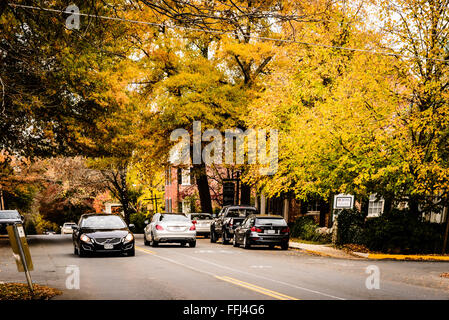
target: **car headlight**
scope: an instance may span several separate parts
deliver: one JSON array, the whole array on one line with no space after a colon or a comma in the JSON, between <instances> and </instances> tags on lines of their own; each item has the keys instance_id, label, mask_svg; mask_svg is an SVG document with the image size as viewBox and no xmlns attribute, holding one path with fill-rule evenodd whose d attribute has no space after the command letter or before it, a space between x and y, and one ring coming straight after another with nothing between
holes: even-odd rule
<instances>
[{"instance_id":1,"label":"car headlight","mask_svg":"<svg viewBox=\"0 0 449 320\"><path fill-rule=\"evenodd\" d=\"M87 235L83 234L82 234L80 238L81 241L89 243L91 242L91 240Z\"/></svg>"},{"instance_id":2,"label":"car headlight","mask_svg":"<svg viewBox=\"0 0 449 320\"><path fill-rule=\"evenodd\" d=\"M130 233L129 232L125 238L124 237L124 242L126 243L132 241L134 238L132 234Z\"/></svg>"}]
</instances>

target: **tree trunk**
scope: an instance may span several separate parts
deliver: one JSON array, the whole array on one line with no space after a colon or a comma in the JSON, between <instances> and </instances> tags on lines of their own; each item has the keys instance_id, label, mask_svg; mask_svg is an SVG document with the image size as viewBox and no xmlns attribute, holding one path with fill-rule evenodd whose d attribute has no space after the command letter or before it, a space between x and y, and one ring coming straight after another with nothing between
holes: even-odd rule
<instances>
[{"instance_id":1,"label":"tree trunk","mask_svg":"<svg viewBox=\"0 0 449 320\"><path fill-rule=\"evenodd\" d=\"M419 214L419 202L418 198L414 196L410 196L409 201L408 201L410 213L414 215L414 216L418 216Z\"/></svg>"},{"instance_id":2,"label":"tree trunk","mask_svg":"<svg viewBox=\"0 0 449 320\"><path fill-rule=\"evenodd\" d=\"M212 204L208 181L207 177L205 163L200 163L202 164L194 165L195 178L199 194L201 207L201 211L205 213L212 213Z\"/></svg>"},{"instance_id":3,"label":"tree trunk","mask_svg":"<svg viewBox=\"0 0 449 320\"><path fill-rule=\"evenodd\" d=\"M8 2L6 1L4 1L0 3L0 18L6 9L8 5Z\"/></svg>"}]
</instances>

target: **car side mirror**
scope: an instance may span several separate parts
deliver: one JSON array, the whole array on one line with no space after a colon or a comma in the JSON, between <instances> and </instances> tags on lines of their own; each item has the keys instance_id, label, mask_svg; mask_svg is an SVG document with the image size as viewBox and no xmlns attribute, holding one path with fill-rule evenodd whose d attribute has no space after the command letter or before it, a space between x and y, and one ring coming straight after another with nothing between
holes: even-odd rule
<instances>
[{"instance_id":1,"label":"car side mirror","mask_svg":"<svg viewBox=\"0 0 449 320\"><path fill-rule=\"evenodd\" d=\"M129 224L129 228L135 228L135 225L133 224Z\"/></svg>"}]
</instances>

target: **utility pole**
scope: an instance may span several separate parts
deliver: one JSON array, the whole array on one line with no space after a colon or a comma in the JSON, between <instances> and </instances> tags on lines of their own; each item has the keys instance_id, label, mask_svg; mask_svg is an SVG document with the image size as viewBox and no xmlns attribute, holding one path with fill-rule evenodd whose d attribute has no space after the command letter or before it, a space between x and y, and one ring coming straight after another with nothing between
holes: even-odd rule
<instances>
[{"instance_id":1,"label":"utility pole","mask_svg":"<svg viewBox=\"0 0 449 320\"><path fill-rule=\"evenodd\" d=\"M151 198L146 198L143 200L151 200L153 208L154 211L155 209L155 214L158 210L158 204L157 200L161 198L155 197L153 191L151 191Z\"/></svg>"},{"instance_id":2,"label":"utility pole","mask_svg":"<svg viewBox=\"0 0 449 320\"><path fill-rule=\"evenodd\" d=\"M448 238L449 230L449 211L447 206L445 206L443 210L443 217L447 218L446 219L446 227L444 237L442 252L442 254L445 254L446 252Z\"/></svg>"},{"instance_id":3,"label":"utility pole","mask_svg":"<svg viewBox=\"0 0 449 320\"><path fill-rule=\"evenodd\" d=\"M0 184L0 210L5 210L4 202L3 193L2 187Z\"/></svg>"}]
</instances>

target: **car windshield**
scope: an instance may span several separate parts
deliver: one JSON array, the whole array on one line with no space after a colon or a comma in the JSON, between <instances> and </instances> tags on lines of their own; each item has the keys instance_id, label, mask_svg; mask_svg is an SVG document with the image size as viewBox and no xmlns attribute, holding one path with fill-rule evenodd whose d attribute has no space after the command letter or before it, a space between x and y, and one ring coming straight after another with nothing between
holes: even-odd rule
<instances>
[{"instance_id":1,"label":"car windshield","mask_svg":"<svg viewBox=\"0 0 449 320\"><path fill-rule=\"evenodd\" d=\"M256 210L252 209L230 209L227 214L227 217L247 217L248 215L256 213Z\"/></svg>"},{"instance_id":2,"label":"car windshield","mask_svg":"<svg viewBox=\"0 0 449 320\"><path fill-rule=\"evenodd\" d=\"M0 212L0 219L20 219L20 215L16 212L13 211L9 212Z\"/></svg>"},{"instance_id":3,"label":"car windshield","mask_svg":"<svg viewBox=\"0 0 449 320\"><path fill-rule=\"evenodd\" d=\"M112 215L107 215L103 216L90 216L84 217L81 223L81 228L102 229L121 229L126 227L126 225L122 219L118 216Z\"/></svg>"},{"instance_id":4,"label":"car windshield","mask_svg":"<svg viewBox=\"0 0 449 320\"><path fill-rule=\"evenodd\" d=\"M287 224L285 220L281 218L262 218L260 219L256 219L256 225L264 225L281 226L287 226Z\"/></svg>"},{"instance_id":5,"label":"car windshield","mask_svg":"<svg viewBox=\"0 0 449 320\"><path fill-rule=\"evenodd\" d=\"M189 220L186 215L168 214L164 214L160 216L160 221L189 221Z\"/></svg>"},{"instance_id":6,"label":"car windshield","mask_svg":"<svg viewBox=\"0 0 449 320\"><path fill-rule=\"evenodd\" d=\"M212 215L204 214L199 214L197 215L192 215L191 218L193 220L208 220L212 219L211 216Z\"/></svg>"},{"instance_id":7,"label":"car windshield","mask_svg":"<svg viewBox=\"0 0 449 320\"><path fill-rule=\"evenodd\" d=\"M65 223L64 226L70 226L75 225L75 223Z\"/></svg>"}]
</instances>

